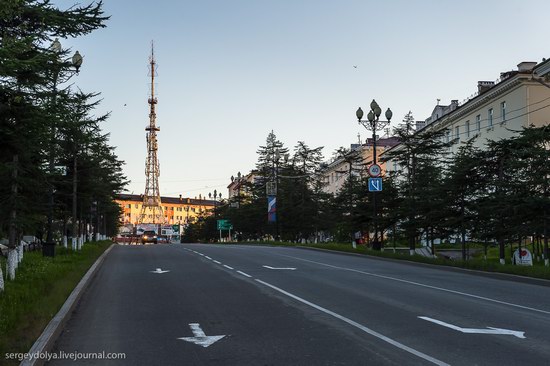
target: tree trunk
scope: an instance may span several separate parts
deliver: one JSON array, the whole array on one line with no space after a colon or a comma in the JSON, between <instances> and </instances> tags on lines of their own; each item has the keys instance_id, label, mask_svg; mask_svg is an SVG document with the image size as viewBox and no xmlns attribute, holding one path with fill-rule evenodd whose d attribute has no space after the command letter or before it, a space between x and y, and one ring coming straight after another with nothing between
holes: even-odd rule
<instances>
[{"instance_id":1,"label":"tree trunk","mask_svg":"<svg viewBox=\"0 0 550 366\"><path fill-rule=\"evenodd\" d=\"M550 266L549 255L548 237L547 224L547 211L545 207L544 214L543 226L544 246L544 252L543 250L544 260L545 266Z\"/></svg>"},{"instance_id":2,"label":"tree trunk","mask_svg":"<svg viewBox=\"0 0 550 366\"><path fill-rule=\"evenodd\" d=\"M63 220L62 232L63 234L63 239L62 243L64 248L67 248L68 233L67 232L67 219L66 215L64 215Z\"/></svg>"},{"instance_id":3,"label":"tree trunk","mask_svg":"<svg viewBox=\"0 0 550 366\"><path fill-rule=\"evenodd\" d=\"M0 267L0 292L1 294L4 290L4 281L3 272L1 266Z\"/></svg>"},{"instance_id":4,"label":"tree trunk","mask_svg":"<svg viewBox=\"0 0 550 366\"><path fill-rule=\"evenodd\" d=\"M434 243L434 229L432 226L430 229L430 235L431 245L432 255L434 258L437 257Z\"/></svg>"},{"instance_id":5,"label":"tree trunk","mask_svg":"<svg viewBox=\"0 0 550 366\"><path fill-rule=\"evenodd\" d=\"M499 236L498 240L499 244L499 250L500 264L505 264L505 246L504 239L500 233ZM499 168L498 177L499 181L503 181L503 159L499 159ZM502 219L500 220L501 226L502 227L503 226Z\"/></svg>"},{"instance_id":6,"label":"tree trunk","mask_svg":"<svg viewBox=\"0 0 550 366\"><path fill-rule=\"evenodd\" d=\"M75 154L73 161L73 183L72 206L72 234L71 239L72 245L72 249L76 251L78 234L79 229L77 225L77 155Z\"/></svg>"}]
</instances>

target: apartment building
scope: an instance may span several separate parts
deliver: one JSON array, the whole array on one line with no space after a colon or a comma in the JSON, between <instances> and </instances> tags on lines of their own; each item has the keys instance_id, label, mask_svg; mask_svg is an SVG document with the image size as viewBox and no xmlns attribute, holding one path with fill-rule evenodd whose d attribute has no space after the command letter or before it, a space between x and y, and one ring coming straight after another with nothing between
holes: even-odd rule
<instances>
[{"instance_id":1,"label":"apartment building","mask_svg":"<svg viewBox=\"0 0 550 366\"><path fill-rule=\"evenodd\" d=\"M180 195L179 197L161 197L162 206L165 218L165 223L173 225L177 224L181 225L194 222L198 215L205 213L211 214L216 204L218 205L221 203L208 199L204 199L200 196L199 198L184 198ZM137 225L141 211L143 200L143 195L125 194L120 194L115 197L115 201L120 205L122 212L120 221L121 225L125 225L130 224Z\"/></svg>"},{"instance_id":2,"label":"apartment building","mask_svg":"<svg viewBox=\"0 0 550 366\"><path fill-rule=\"evenodd\" d=\"M464 141L472 140L475 147L484 148L488 140L498 140L511 137L524 127L546 125L550 123L550 60L544 60L540 63L532 62L522 62L517 65L517 70L502 72L499 79L495 81L478 81L476 93L469 98L460 103L456 100L452 101L450 105L437 105L434 109L431 116L418 125L423 129L445 130L444 140L452 143L449 153L455 153ZM399 170L398 165L388 160L386 167L388 171ZM401 145L397 144L391 149L399 149Z\"/></svg>"}]
</instances>

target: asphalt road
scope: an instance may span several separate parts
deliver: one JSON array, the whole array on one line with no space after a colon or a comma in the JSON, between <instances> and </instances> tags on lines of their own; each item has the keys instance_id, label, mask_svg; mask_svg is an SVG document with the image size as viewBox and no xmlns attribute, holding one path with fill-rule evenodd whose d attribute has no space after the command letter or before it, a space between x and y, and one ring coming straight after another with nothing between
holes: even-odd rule
<instances>
[{"instance_id":1,"label":"asphalt road","mask_svg":"<svg viewBox=\"0 0 550 366\"><path fill-rule=\"evenodd\" d=\"M172 365L508 365L548 365L550 361L550 286L537 285L406 263L296 248L199 244L173 245L116 246L109 254L88 288L55 346L55 352L122 352L127 358L109 361L82 360L77 364ZM205 347L190 341L214 342ZM67 359L50 364L75 364ZM208 336L225 336L219 340L203 337Z\"/></svg>"}]
</instances>

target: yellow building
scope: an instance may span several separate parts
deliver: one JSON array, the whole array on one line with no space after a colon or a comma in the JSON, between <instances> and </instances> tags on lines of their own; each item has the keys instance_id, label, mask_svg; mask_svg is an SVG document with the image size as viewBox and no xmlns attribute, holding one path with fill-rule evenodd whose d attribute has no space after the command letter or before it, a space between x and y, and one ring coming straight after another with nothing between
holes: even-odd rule
<instances>
[{"instance_id":1,"label":"yellow building","mask_svg":"<svg viewBox=\"0 0 550 366\"><path fill-rule=\"evenodd\" d=\"M182 225L194 222L201 213L212 214L216 204L215 200L185 198L179 197L161 197L162 207L165 218L165 224L176 225ZM120 221L121 225L131 224L135 225L138 223L143 201L143 195L125 194L120 194L116 196L115 201L122 207L122 213ZM144 223L151 222L146 216ZM217 202L218 206L221 203Z\"/></svg>"}]
</instances>

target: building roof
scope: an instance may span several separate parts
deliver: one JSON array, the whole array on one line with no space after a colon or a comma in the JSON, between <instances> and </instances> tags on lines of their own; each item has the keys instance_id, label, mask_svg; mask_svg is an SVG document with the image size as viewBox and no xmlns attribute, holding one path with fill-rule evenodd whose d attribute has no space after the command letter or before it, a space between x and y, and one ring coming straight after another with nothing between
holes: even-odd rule
<instances>
[{"instance_id":1,"label":"building roof","mask_svg":"<svg viewBox=\"0 0 550 366\"><path fill-rule=\"evenodd\" d=\"M161 202L168 204L184 204L206 206L215 206L217 202L213 200L199 199L181 197L171 197L161 196ZM143 195L127 194L115 194L115 200L121 200L139 202L143 202Z\"/></svg>"}]
</instances>

